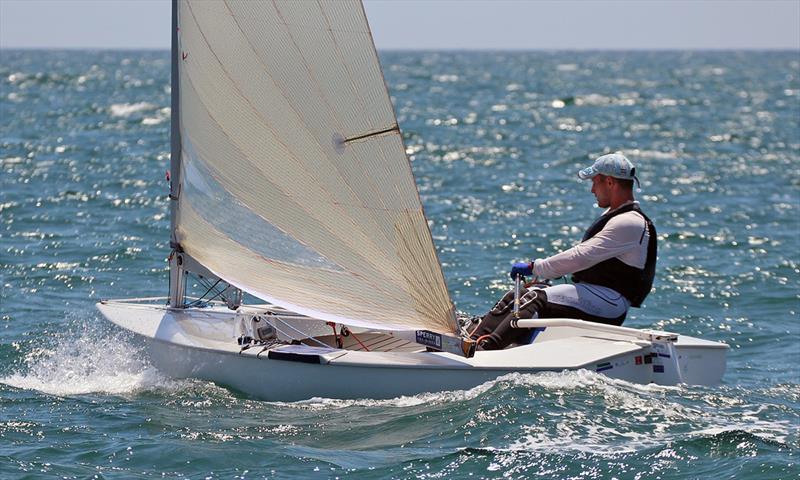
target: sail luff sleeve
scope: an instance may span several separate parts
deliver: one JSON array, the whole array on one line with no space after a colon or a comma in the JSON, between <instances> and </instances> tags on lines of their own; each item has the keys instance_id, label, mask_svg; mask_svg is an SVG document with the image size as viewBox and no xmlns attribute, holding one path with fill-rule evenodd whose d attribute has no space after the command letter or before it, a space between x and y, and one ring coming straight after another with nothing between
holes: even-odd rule
<instances>
[{"instance_id":1,"label":"sail luff sleeve","mask_svg":"<svg viewBox=\"0 0 800 480\"><path fill-rule=\"evenodd\" d=\"M180 81L179 60L180 56L179 47L179 22L178 17L179 11L178 4L179 0L172 0L172 4L171 65L171 103L170 118L171 122L170 135L170 194L171 242L176 243L175 233L177 222L178 198L180 187L181 134L180 123Z\"/></svg>"},{"instance_id":2,"label":"sail luff sleeve","mask_svg":"<svg viewBox=\"0 0 800 480\"><path fill-rule=\"evenodd\" d=\"M171 123L170 134L169 204L170 216L170 248L173 252L179 248L179 240L177 236L177 231L179 223L179 198L181 190L181 155L180 100L180 78L179 9L178 0L172 0L171 39L171 88L170 119ZM185 289L183 280L184 276L181 258L171 254L169 265L170 271L169 294L169 304L173 307L183 306Z\"/></svg>"}]
</instances>

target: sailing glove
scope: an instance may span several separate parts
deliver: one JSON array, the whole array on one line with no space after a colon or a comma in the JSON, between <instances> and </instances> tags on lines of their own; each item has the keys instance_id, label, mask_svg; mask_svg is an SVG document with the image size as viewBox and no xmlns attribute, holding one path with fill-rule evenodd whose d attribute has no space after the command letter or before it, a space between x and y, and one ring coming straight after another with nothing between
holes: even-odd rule
<instances>
[{"instance_id":1,"label":"sailing glove","mask_svg":"<svg viewBox=\"0 0 800 480\"><path fill-rule=\"evenodd\" d=\"M519 275L523 277L527 277L533 275L533 262L517 262L519 263L514 263L510 273L511 279L516 279L516 276Z\"/></svg>"}]
</instances>

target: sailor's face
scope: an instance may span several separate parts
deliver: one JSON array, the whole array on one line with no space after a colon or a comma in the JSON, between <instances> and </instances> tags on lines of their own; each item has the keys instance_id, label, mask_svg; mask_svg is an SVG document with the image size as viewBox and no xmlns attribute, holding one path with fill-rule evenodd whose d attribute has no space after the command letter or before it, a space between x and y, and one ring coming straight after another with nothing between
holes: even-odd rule
<instances>
[{"instance_id":1,"label":"sailor's face","mask_svg":"<svg viewBox=\"0 0 800 480\"><path fill-rule=\"evenodd\" d=\"M592 187L591 191L596 197L598 206L601 208L608 208L610 204L610 185L609 178L603 175L597 175L592 178Z\"/></svg>"}]
</instances>

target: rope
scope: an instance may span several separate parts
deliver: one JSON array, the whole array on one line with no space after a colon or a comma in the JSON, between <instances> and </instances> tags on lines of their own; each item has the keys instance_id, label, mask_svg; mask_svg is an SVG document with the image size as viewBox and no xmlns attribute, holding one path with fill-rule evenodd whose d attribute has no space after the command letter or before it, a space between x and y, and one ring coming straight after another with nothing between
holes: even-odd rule
<instances>
[{"instance_id":1,"label":"rope","mask_svg":"<svg viewBox=\"0 0 800 480\"><path fill-rule=\"evenodd\" d=\"M319 340L314 337L310 337L304 332L296 328L291 325L286 321L277 316L273 315L269 318L273 318L282 323L289 328L302 335L317 343L323 347L330 348L330 346ZM275 326L276 330L277 330L284 335L294 340L295 338L288 334L284 331Z\"/></svg>"},{"instance_id":2,"label":"rope","mask_svg":"<svg viewBox=\"0 0 800 480\"><path fill-rule=\"evenodd\" d=\"M480 321L470 333L469 331L467 336L470 337L479 329L481 323Z\"/></svg>"},{"instance_id":3,"label":"rope","mask_svg":"<svg viewBox=\"0 0 800 480\"><path fill-rule=\"evenodd\" d=\"M338 347L339 348L343 348L343 342L337 334L336 329L336 324L333 322L326 322L326 324L330 326L333 330L333 334L335 342Z\"/></svg>"},{"instance_id":4,"label":"rope","mask_svg":"<svg viewBox=\"0 0 800 480\"><path fill-rule=\"evenodd\" d=\"M365 351L369 352L370 351L366 345L355 335L355 333L350 330L345 326L343 324L342 328L343 336L345 331L347 332L347 335L351 335L359 344L364 350Z\"/></svg>"},{"instance_id":5,"label":"rope","mask_svg":"<svg viewBox=\"0 0 800 480\"><path fill-rule=\"evenodd\" d=\"M219 278L215 283L208 288L198 299L186 305L188 307L190 307L200 303L204 298L221 280ZM214 296L207 300L210 301L219 296L221 292ZM207 285L203 279L199 279L201 283L205 286Z\"/></svg>"}]
</instances>

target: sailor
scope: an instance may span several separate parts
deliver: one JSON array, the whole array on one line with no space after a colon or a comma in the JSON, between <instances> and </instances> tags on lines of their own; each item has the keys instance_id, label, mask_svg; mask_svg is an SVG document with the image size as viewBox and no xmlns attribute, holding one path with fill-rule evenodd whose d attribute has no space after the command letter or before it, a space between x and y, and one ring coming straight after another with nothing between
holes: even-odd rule
<instances>
[{"instance_id":1,"label":"sailor","mask_svg":"<svg viewBox=\"0 0 800 480\"><path fill-rule=\"evenodd\" d=\"M478 348L485 350L503 349L511 344L530 342L532 330L513 327L512 322L515 318L573 318L614 325L622 325L629 307L640 307L652 287L656 265L657 241L656 231L652 222L642 211L634 198L633 183L639 183L634 165L620 152L598 157L593 165L579 171L578 177L592 180L591 192L596 196L598 206L607 210L588 229L578 245L550 257L514 264L510 272L512 279L520 276L534 279L530 288L521 288L518 317L513 311L514 291L509 292L485 315L471 337L478 340ZM550 286L535 282L539 279L556 279L570 274L573 282Z\"/></svg>"}]
</instances>

